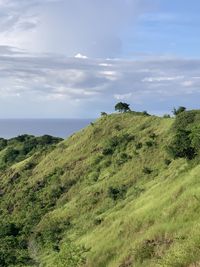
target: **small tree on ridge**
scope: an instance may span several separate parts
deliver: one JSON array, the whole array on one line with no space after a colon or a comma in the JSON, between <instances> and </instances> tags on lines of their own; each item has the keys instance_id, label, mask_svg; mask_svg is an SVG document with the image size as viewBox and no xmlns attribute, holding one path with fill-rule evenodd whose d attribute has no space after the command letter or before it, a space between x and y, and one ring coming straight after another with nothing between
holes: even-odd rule
<instances>
[{"instance_id":1,"label":"small tree on ridge","mask_svg":"<svg viewBox=\"0 0 200 267\"><path fill-rule=\"evenodd\" d=\"M126 112L130 111L130 106L129 108L130 105L126 103L120 102L116 104L115 107L115 111L122 112Z\"/></svg>"}]
</instances>

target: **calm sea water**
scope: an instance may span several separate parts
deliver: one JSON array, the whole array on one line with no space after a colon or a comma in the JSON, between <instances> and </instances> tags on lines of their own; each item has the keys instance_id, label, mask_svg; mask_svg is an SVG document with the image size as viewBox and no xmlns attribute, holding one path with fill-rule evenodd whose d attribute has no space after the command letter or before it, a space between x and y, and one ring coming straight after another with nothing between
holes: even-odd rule
<instances>
[{"instance_id":1,"label":"calm sea water","mask_svg":"<svg viewBox=\"0 0 200 267\"><path fill-rule=\"evenodd\" d=\"M86 126L90 124L90 122L94 121L94 119L0 119L0 137L6 138L10 138L15 137L19 135L25 134L29 134L33 135L38 136L46 134L58 137L66 138L75 132L78 131Z\"/></svg>"}]
</instances>

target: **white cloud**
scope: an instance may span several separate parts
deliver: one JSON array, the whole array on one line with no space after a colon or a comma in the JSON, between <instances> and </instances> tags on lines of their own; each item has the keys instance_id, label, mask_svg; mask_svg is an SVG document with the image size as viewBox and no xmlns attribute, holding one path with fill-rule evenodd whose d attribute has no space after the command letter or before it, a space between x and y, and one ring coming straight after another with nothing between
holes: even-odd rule
<instances>
[{"instance_id":1,"label":"white cloud","mask_svg":"<svg viewBox=\"0 0 200 267\"><path fill-rule=\"evenodd\" d=\"M143 82L162 82L171 81L180 80L184 79L184 76L175 76L173 77L147 77L143 79Z\"/></svg>"},{"instance_id":2,"label":"white cloud","mask_svg":"<svg viewBox=\"0 0 200 267\"><path fill-rule=\"evenodd\" d=\"M63 113L70 118L78 114L84 116L93 116L88 114L96 114L102 110L111 110L116 100L123 100L128 102L136 108L143 110L155 110L155 105L160 110L165 110L170 107L184 103L191 97L191 102L199 99L200 89L200 80L199 76L200 70L200 60L195 60L173 59L168 60L164 59L145 60L141 61L119 60L110 60L108 65L102 65L102 59L89 59L80 60L76 58L60 57L52 54L46 55L24 53L13 48L4 46L0 48L0 114L8 113L16 115L22 112L26 105L26 112L27 116L39 116L48 110L50 117L56 112L58 117Z\"/></svg>"},{"instance_id":3,"label":"white cloud","mask_svg":"<svg viewBox=\"0 0 200 267\"><path fill-rule=\"evenodd\" d=\"M82 59L87 59L88 57L84 55L83 55L80 53L79 53L75 55L75 58Z\"/></svg>"},{"instance_id":4,"label":"white cloud","mask_svg":"<svg viewBox=\"0 0 200 267\"><path fill-rule=\"evenodd\" d=\"M28 50L32 52L57 52L71 56L78 52L82 55L87 55L90 57L112 57L120 55L122 51L122 39L121 34L122 30L130 25L134 25L139 15L152 9L152 3L159 0L131 0L127 1L121 0L65 0L0 0L0 43L4 45L14 46Z\"/></svg>"},{"instance_id":5,"label":"white cloud","mask_svg":"<svg viewBox=\"0 0 200 267\"><path fill-rule=\"evenodd\" d=\"M114 97L115 99L120 100L128 100L132 97L132 93L129 93L125 94L115 94Z\"/></svg>"}]
</instances>

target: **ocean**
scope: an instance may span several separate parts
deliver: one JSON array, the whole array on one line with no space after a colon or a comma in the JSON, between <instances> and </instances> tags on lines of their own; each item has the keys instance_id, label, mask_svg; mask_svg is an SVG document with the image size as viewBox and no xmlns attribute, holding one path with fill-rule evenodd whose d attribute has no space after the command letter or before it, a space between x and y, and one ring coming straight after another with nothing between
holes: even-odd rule
<instances>
[{"instance_id":1,"label":"ocean","mask_svg":"<svg viewBox=\"0 0 200 267\"><path fill-rule=\"evenodd\" d=\"M69 136L90 124L90 122L94 121L94 119L0 119L0 137L8 139L14 137L19 136L17 135L28 134L38 136L44 135L46 134L51 135L57 137L65 138Z\"/></svg>"}]
</instances>

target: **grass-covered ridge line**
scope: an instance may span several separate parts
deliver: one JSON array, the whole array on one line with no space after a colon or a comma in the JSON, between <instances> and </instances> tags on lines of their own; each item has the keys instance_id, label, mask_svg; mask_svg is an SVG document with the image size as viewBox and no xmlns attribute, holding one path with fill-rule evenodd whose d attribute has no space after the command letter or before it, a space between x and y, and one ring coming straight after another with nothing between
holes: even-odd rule
<instances>
[{"instance_id":1,"label":"grass-covered ridge line","mask_svg":"<svg viewBox=\"0 0 200 267\"><path fill-rule=\"evenodd\" d=\"M24 141L11 143L0 150L0 162L2 166L0 196L0 266L31 266L64 267L83 266L87 267L170 266L194 266L200 262L200 222L199 211L200 191L199 142L200 131L198 126L200 121L199 111L184 111L175 118L162 118L145 114L130 112L119 114L105 115L94 123L63 141L56 139L48 144L35 146L24 156L5 162L5 154L9 146L23 152ZM178 142L180 153L176 155L177 135L184 130L182 142ZM187 138L187 146L182 147ZM192 157L187 157L192 150Z\"/></svg>"}]
</instances>

